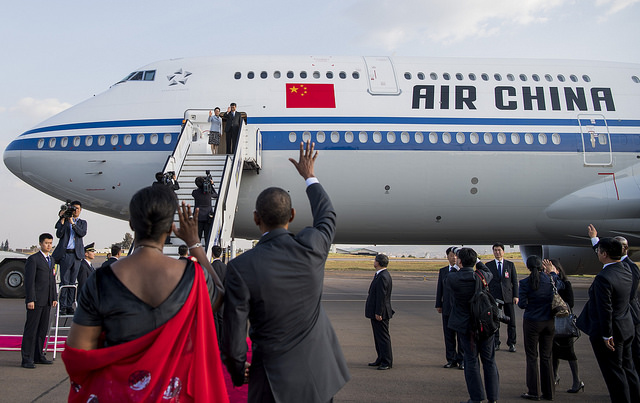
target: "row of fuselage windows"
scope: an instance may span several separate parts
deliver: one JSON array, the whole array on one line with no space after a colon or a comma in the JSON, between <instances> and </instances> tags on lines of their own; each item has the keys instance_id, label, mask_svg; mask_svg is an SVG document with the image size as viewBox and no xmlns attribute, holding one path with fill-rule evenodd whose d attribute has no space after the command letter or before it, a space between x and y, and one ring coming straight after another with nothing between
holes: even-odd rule
<instances>
[{"instance_id":1,"label":"row of fuselage windows","mask_svg":"<svg viewBox=\"0 0 640 403\"><path fill-rule=\"evenodd\" d=\"M84 137L84 142L81 137L77 136L72 139L68 137L63 137L59 139L54 137L47 139L42 138L38 140L37 148L42 149L47 144L49 148L55 148L58 143L61 148L86 146L87 147L93 146L95 141L98 146L116 146L121 143L126 146L131 145L134 140L137 145L142 145L148 142L153 145L157 144L162 136L162 141L166 144L170 144L172 140L172 135L168 133L161 135L155 133L148 135L143 134L133 135L129 134L123 135L114 134L109 136L103 135L94 136L90 135Z\"/></svg>"},{"instance_id":2,"label":"row of fuselage windows","mask_svg":"<svg viewBox=\"0 0 640 403\"><path fill-rule=\"evenodd\" d=\"M337 143L343 140L348 143L353 143L357 137L358 143L367 143L371 140L375 143L381 143L385 138L387 143L393 144L399 141L406 144L413 138L415 143L421 144L427 141L432 144L442 143L447 144L453 143L462 144L468 142L475 144L482 142L488 145L493 143L504 144L508 143L516 145L523 142L529 145L536 143L544 145L550 142L555 145L559 145L562 137L557 133L548 134L544 133L505 133L501 132L496 134L490 132L480 133L473 132L469 133L431 132L427 133L419 132L411 133L404 131L398 134L392 131L384 133L379 131L371 132L361 131L356 133L349 131L341 133L337 131L328 132L318 131L315 135L315 141L321 144L326 142ZM147 140L146 134L126 135L96 136L96 145L101 146L107 145L107 137L109 137L108 146L117 146L122 136L122 144L128 146L135 140L136 145L143 145ZM83 142L81 138L77 136L71 140L67 137L59 138L59 148L80 147ZM38 142L38 148L43 149L46 143L49 148L55 148L58 143L58 138L52 137L47 140L41 137ZM148 142L153 145L158 143L161 135L155 134L148 135ZM289 141L293 143L300 141L298 132L289 132ZM84 146L89 147L93 146L94 136L84 136ZM170 144L173 136L168 132L161 136L164 144ZM311 132L305 130L302 134L302 141L311 140ZM607 145L607 136L598 136L599 144Z\"/></svg>"},{"instance_id":3,"label":"row of fuselage windows","mask_svg":"<svg viewBox=\"0 0 640 403\"><path fill-rule=\"evenodd\" d=\"M321 131L315 132L315 139L311 139L313 133L306 131L301 133L301 139L299 132L289 132L289 142L294 143L301 141L313 140L321 144L327 142L338 143L342 140L347 143L353 143L356 139L360 143L381 143L385 138L387 143L393 144L399 141L406 144L412 140L416 143L421 144L427 141L432 144L442 143L447 144L464 144L468 142L475 144L483 143L488 145L493 143L504 144L510 143L516 145L523 142L529 145L536 143L542 145L549 143L559 145L562 137L557 133L548 134L544 133L493 133L489 132L481 133L473 132L469 133L459 132L455 133L445 132L432 132L426 133L420 132L410 133L405 131L398 133L391 131L384 133L379 131L371 132L362 131L358 132L327 132ZM607 136L598 136L599 142L604 145L607 143Z\"/></svg>"},{"instance_id":4,"label":"row of fuselage windows","mask_svg":"<svg viewBox=\"0 0 640 403\"><path fill-rule=\"evenodd\" d=\"M530 79L535 82L539 82L543 79L548 82L552 82L555 80L562 82L570 81L576 83L582 79L583 82L591 82L591 77L585 74L580 77L574 74L569 75L568 78L562 74L557 74L555 77L549 73L542 76L533 73L530 77L525 74L519 74L517 77L513 74L509 73L504 76L496 72L492 77L487 73L483 73L478 76L474 73L469 73L466 77L473 82L479 79L489 82L492 78L496 81L515 81L518 79L523 82L527 82ZM319 71L308 72L306 71L300 71L297 76L299 79L306 79L310 77L317 79L323 78L323 74ZM270 74L266 71L261 71L259 74L253 71L246 72L246 78L251 79L259 77L266 80ZM449 73L443 73L441 77L448 82L454 78L459 81L465 80L465 74L459 73L453 75ZM418 72L414 75L418 80L426 80L427 76L422 72ZM283 73L277 70L272 73L273 78L278 79L283 78ZM336 74L332 71L327 71L324 75L327 79L334 79ZM286 71L286 78L291 79L296 78L296 73L292 71ZM415 77L411 72L405 72L403 77L407 80L411 80ZM435 72L431 72L428 77L432 80L439 80L439 75ZM349 75L344 71L340 71L337 75L340 79L346 79ZM351 74L352 79L360 79L360 72L354 70ZM235 72L234 77L237 81L243 78L242 72ZM640 83L640 78L637 76L631 76L633 83Z\"/></svg>"}]
</instances>

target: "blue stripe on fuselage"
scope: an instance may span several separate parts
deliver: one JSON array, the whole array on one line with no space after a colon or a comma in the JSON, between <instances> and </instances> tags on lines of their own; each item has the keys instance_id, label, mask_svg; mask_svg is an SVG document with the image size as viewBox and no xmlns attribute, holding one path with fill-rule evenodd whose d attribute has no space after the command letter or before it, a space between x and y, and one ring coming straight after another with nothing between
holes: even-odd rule
<instances>
[{"instance_id":1,"label":"blue stripe on fuselage","mask_svg":"<svg viewBox=\"0 0 640 403\"><path fill-rule=\"evenodd\" d=\"M298 149L300 141L309 136L318 149L335 150L420 150L443 151L517 151L578 152L582 150L578 119L427 118L399 117L295 117L249 117L249 123L255 125L314 125L306 130L270 130L266 127L262 128L263 150L283 150ZM160 126L180 126L182 119L149 119L96 122L88 122L42 127L25 132L8 146L6 150L99 151L173 151L179 134L171 131L171 142L166 145L163 140L164 133L158 133L158 142L152 145L149 140L151 133L136 133L141 127ZM489 132L492 142L485 142L485 130L477 130L479 139L475 145L471 141L471 132L451 131L448 144L443 141L445 131L436 126L433 131L419 130L412 131L396 130L390 141L387 130L352 131L325 129L319 126L327 124L366 124L369 128L373 125L398 125L405 129L412 125L421 125L496 126L493 132ZM54 147L48 147L51 137L21 139L27 134L46 133L50 136L56 131L109 128L131 128L132 142L125 146L121 133L113 133L119 136L118 145L110 145L111 134L93 134L93 145L87 146L85 140L90 135L68 135L53 136L57 140ZM640 152L640 135L636 133L610 134L613 151ZM640 120L607 120L606 124L611 127L627 127L640 126ZM513 130L514 126L537 126L531 130L532 141L528 144L522 129ZM582 119L579 124L595 126L604 129L605 123L603 119L590 120ZM552 127L574 127L576 131L553 132ZM608 152L608 144L596 144L594 151ZM137 144L136 137L140 134L146 135L143 145ZM539 140L539 132L545 132L547 140L543 145ZM106 143L100 147L97 140L100 135L106 137ZM504 140L502 144L498 141L498 130L504 131ZM553 133L560 135L560 142L556 145L552 139ZM519 134L519 142L512 141L512 132ZM73 146L74 137L81 137L80 145ZM61 147L62 137L67 137L67 146ZM437 140L432 143L429 133L434 133ZM457 134L464 136L464 141L458 143ZM38 142L43 139L45 143L38 149ZM332 133L337 133L337 140L332 139ZM367 140L360 141L361 132ZM324 142L318 134L324 132ZM351 134L352 140L348 141L347 133Z\"/></svg>"}]
</instances>

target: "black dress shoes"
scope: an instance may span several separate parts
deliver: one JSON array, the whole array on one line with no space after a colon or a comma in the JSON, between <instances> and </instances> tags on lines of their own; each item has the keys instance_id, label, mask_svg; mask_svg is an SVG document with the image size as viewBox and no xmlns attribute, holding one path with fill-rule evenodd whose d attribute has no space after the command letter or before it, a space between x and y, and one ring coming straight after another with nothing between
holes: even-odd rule
<instances>
[{"instance_id":1,"label":"black dress shoes","mask_svg":"<svg viewBox=\"0 0 640 403\"><path fill-rule=\"evenodd\" d=\"M459 368L460 370L464 370L465 367L463 362L459 364Z\"/></svg>"},{"instance_id":2,"label":"black dress shoes","mask_svg":"<svg viewBox=\"0 0 640 403\"><path fill-rule=\"evenodd\" d=\"M453 368L457 367L457 363L455 362L448 362L442 366L444 367L442 368Z\"/></svg>"},{"instance_id":3,"label":"black dress shoes","mask_svg":"<svg viewBox=\"0 0 640 403\"><path fill-rule=\"evenodd\" d=\"M510 345L509 348L509 350L507 351L512 352L516 352L516 348L515 345Z\"/></svg>"},{"instance_id":4,"label":"black dress shoes","mask_svg":"<svg viewBox=\"0 0 640 403\"><path fill-rule=\"evenodd\" d=\"M45 359L36 360L35 363L38 364L42 364L49 365L53 364L53 361L49 360Z\"/></svg>"},{"instance_id":5,"label":"black dress shoes","mask_svg":"<svg viewBox=\"0 0 640 403\"><path fill-rule=\"evenodd\" d=\"M385 365L381 365L376 369L379 370L387 370L391 369L391 366Z\"/></svg>"},{"instance_id":6,"label":"black dress shoes","mask_svg":"<svg viewBox=\"0 0 640 403\"><path fill-rule=\"evenodd\" d=\"M368 363L368 366L380 366L380 362L370 362L372 363Z\"/></svg>"},{"instance_id":7,"label":"black dress shoes","mask_svg":"<svg viewBox=\"0 0 640 403\"><path fill-rule=\"evenodd\" d=\"M36 368L35 364L33 363L22 363L21 365L23 368L34 369Z\"/></svg>"},{"instance_id":8,"label":"black dress shoes","mask_svg":"<svg viewBox=\"0 0 640 403\"><path fill-rule=\"evenodd\" d=\"M578 393L581 389L584 393L584 386L585 388L584 382L581 381L579 387L574 389L574 388L567 390L567 393Z\"/></svg>"},{"instance_id":9,"label":"black dress shoes","mask_svg":"<svg viewBox=\"0 0 640 403\"><path fill-rule=\"evenodd\" d=\"M521 395L521 399L522 398L530 400L539 401L540 399L540 397L539 396L527 393L522 393Z\"/></svg>"}]
</instances>

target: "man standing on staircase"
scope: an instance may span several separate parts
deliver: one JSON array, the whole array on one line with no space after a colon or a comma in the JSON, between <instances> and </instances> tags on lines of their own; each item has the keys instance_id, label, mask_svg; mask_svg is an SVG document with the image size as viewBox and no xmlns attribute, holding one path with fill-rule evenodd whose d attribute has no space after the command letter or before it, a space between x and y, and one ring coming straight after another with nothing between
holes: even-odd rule
<instances>
[{"instance_id":1,"label":"man standing on staircase","mask_svg":"<svg viewBox=\"0 0 640 403\"><path fill-rule=\"evenodd\" d=\"M236 103L231 103L226 113L223 117L225 123L226 145L226 154L234 154L236 149L241 123L241 113L236 111Z\"/></svg>"},{"instance_id":2,"label":"man standing on staircase","mask_svg":"<svg viewBox=\"0 0 640 403\"><path fill-rule=\"evenodd\" d=\"M56 235L59 239L58 244L52 254L54 261L60 265L60 273L61 285L75 285L80 266L81 261L84 257L84 249L83 238L87 233L87 222L79 218L82 208L80 201L73 201L60 210L59 215L59 220L55 223ZM61 289L60 296L60 310L61 314L73 315L74 311L73 304L76 297L76 290L69 288Z\"/></svg>"}]
</instances>

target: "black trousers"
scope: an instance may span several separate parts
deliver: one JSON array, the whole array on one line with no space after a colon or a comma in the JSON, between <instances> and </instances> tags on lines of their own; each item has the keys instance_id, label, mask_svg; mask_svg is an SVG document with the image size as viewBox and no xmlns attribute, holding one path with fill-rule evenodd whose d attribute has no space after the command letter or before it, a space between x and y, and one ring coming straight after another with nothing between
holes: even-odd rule
<instances>
[{"instance_id":1,"label":"black trousers","mask_svg":"<svg viewBox=\"0 0 640 403\"><path fill-rule=\"evenodd\" d=\"M469 332L460 335L465 365L464 374L468 392L470 397L470 401L481 402L486 398L490 401L497 401L499 398L499 372L495 360L494 335L484 340L477 340L473 334ZM480 370L480 362L482 362L482 370L484 377L484 388L482 376Z\"/></svg>"},{"instance_id":2,"label":"black trousers","mask_svg":"<svg viewBox=\"0 0 640 403\"><path fill-rule=\"evenodd\" d=\"M445 345L445 349L446 359L448 363L454 363L461 364L463 361L463 356L462 349L460 343L460 337L458 333L454 330L448 328L449 315L444 315L443 313L442 317L443 329Z\"/></svg>"},{"instance_id":3,"label":"black trousers","mask_svg":"<svg viewBox=\"0 0 640 403\"><path fill-rule=\"evenodd\" d=\"M377 354L376 362L382 365L392 366L393 362L392 350L389 329L389 319L384 319L379 321L372 317L371 321L374 338L374 341Z\"/></svg>"},{"instance_id":4,"label":"black trousers","mask_svg":"<svg viewBox=\"0 0 640 403\"><path fill-rule=\"evenodd\" d=\"M515 312L514 303L505 303L503 309L505 315L511 318L510 322L507 326L507 346L516 345L516 329ZM500 344L500 330L499 328L495 336L495 344L496 346ZM500 327L505 326L504 324L501 324Z\"/></svg>"},{"instance_id":5,"label":"black trousers","mask_svg":"<svg viewBox=\"0 0 640 403\"><path fill-rule=\"evenodd\" d=\"M61 285L75 285L79 271L81 260L77 259L75 254L67 252L59 263L60 267L60 271ZM61 309L71 308L76 298L75 290L71 288L63 288L60 292L59 301L61 305Z\"/></svg>"},{"instance_id":6,"label":"black trousers","mask_svg":"<svg viewBox=\"0 0 640 403\"><path fill-rule=\"evenodd\" d=\"M532 321L525 319L523 322L524 344L526 357L526 382L529 394L539 396L541 391L544 397L550 399L554 398L555 387L552 362L552 353L554 333L555 328L553 319L546 321ZM541 365L538 368L538 357Z\"/></svg>"},{"instance_id":7,"label":"black trousers","mask_svg":"<svg viewBox=\"0 0 640 403\"><path fill-rule=\"evenodd\" d=\"M594 337L590 336L589 339L596 358L609 392L611 401L616 403L633 402L640 402L640 383L637 374L634 369L631 350L632 338L625 340L616 339L614 335L615 351L611 351L606 347L602 337L596 336Z\"/></svg>"},{"instance_id":8,"label":"black trousers","mask_svg":"<svg viewBox=\"0 0 640 403\"><path fill-rule=\"evenodd\" d=\"M51 306L37 306L32 310L27 309L25 326L24 329L21 350L22 360L22 364L29 364L46 359L43 350L45 340L49 325L50 310Z\"/></svg>"},{"instance_id":9,"label":"black trousers","mask_svg":"<svg viewBox=\"0 0 640 403\"><path fill-rule=\"evenodd\" d=\"M229 132L227 132L226 145L226 153L229 154L234 154L236 149L236 144L238 139L238 135L237 130L233 130Z\"/></svg>"}]
</instances>

